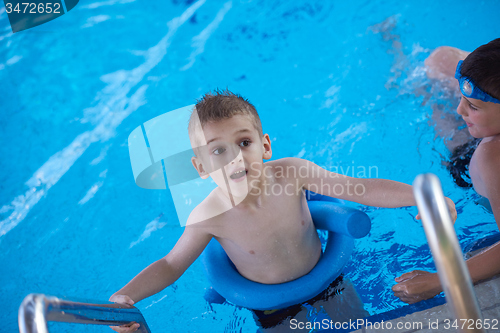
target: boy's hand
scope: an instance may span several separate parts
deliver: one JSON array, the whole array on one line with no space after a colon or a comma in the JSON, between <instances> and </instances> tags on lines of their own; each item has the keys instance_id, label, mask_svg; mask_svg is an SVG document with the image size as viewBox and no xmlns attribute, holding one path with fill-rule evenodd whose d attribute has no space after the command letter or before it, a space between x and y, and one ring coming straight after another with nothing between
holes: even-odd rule
<instances>
[{"instance_id":1,"label":"boy's hand","mask_svg":"<svg viewBox=\"0 0 500 333\"><path fill-rule=\"evenodd\" d=\"M451 216L453 224L454 224L457 218L457 213L454 202L449 198L447 197L445 197L446 202L448 206Z\"/></svg>"},{"instance_id":2,"label":"boy's hand","mask_svg":"<svg viewBox=\"0 0 500 333\"><path fill-rule=\"evenodd\" d=\"M406 273L394 279L398 283L392 287L395 296L399 298L405 303L412 304L433 297L441 292L441 286L437 274L419 270L415 270L411 272Z\"/></svg>"},{"instance_id":3,"label":"boy's hand","mask_svg":"<svg viewBox=\"0 0 500 333\"><path fill-rule=\"evenodd\" d=\"M445 200L447 204L452 220L453 224L454 224L457 218L457 213L454 202L449 198L445 196ZM418 213L416 217L417 221L419 219L421 219L420 213Z\"/></svg>"},{"instance_id":4,"label":"boy's hand","mask_svg":"<svg viewBox=\"0 0 500 333\"><path fill-rule=\"evenodd\" d=\"M135 322L130 322L132 323L122 325L120 326L110 326L111 329L117 332L122 333L126 333L133 332L137 331L140 326L140 324Z\"/></svg>"},{"instance_id":5,"label":"boy's hand","mask_svg":"<svg viewBox=\"0 0 500 333\"><path fill-rule=\"evenodd\" d=\"M110 328L117 332L122 333L127 333L136 331L140 326L140 324L135 322L130 323L119 326L110 326ZM111 302L119 303L124 304L131 306L135 303L129 296L125 295L112 295L109 300Z\"/></svg>"},{"instance_id":6,"label":"boy's hand","mask_svg":"<svg viewBox=\"0 0 500 333\"><path fill-rule=\"evenodd\" d=\"M109 300L111 302L117 303L124 304L132 306L135 302L127 295L112 295Z\"/></svg>"}]
</instances>

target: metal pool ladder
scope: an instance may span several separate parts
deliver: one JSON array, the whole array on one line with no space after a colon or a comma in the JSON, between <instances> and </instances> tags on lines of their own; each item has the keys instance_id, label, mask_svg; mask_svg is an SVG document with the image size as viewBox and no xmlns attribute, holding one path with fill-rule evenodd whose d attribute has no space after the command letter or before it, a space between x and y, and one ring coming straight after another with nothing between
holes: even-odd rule
<instances>
[{"instance_id":1,"label":"metal pool ladder","mask_svg":"<svg viewBox=\"0 0 500 333\"><path fill-rule=\"evenodd\" d=\"M462 254L441 186L439 179L434 174L421 174L414 180L413 187L415 197L423 223L426 235L438 273L441 284L444 290L447 301L455 318L460 322L460 319L474 320L474 323L483 322L482 317L469 273ZM485 329L462 327L458 324L460 332L485 332Z\"/></svg>"},{"instance_id":2,"label":"metal pool ladder","mask_svg":"<svg viewBox=\"0 0 500 333\"><path fill-rule=\"evenodd\" d=\"M117 326L135 321L141 325L136 332L145 333L151 333L141 312L135 307L117 303L99 304L86 303L63 300L56 297L48 296L41 294L30 294L26 296L19 309L18 318L19 329L20 333L48 333L47 321L51 321L71 323Z\"/></svg>"}]
</instances>

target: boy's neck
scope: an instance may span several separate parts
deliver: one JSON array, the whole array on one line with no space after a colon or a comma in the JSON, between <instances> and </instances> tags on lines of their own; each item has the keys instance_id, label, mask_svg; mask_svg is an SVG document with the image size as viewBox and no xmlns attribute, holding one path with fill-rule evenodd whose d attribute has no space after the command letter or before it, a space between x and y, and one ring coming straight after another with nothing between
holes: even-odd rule
<instances>
[{"instance_id":1,"label":"boy's neck","mask_svg":"<svg viewBox=\"0 0 500 333\"><path fill-rule=\"evenodd\" d=\"M500 133L492 136L485 137L481 139L481 143L485 143L496 140L500 140Z\"/></svg>"}]
</instances>

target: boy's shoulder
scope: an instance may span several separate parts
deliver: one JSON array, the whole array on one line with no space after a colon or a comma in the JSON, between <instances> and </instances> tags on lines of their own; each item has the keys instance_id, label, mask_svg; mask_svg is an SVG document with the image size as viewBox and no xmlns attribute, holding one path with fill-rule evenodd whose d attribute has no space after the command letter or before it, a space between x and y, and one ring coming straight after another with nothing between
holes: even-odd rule
<instances>
[{"instance_id":1,"label":"boy's shoulder","mask_svg":"<svg viewBox=\"0 0 500 333\"><path fill-rule=\"evenodd\" d=\"M493 171L497 171L500 167L500 134L488 140L483 140L477 148L474 155L477 155L473 157L475 157L479 170L483 172L487 172L489 170Z\"/></svg>"},{"instance_id":2,"label":"boy's shoulder","mask_svg":"<svg viewBox=\"0 0 500 333\"><path fill-rule=\"evenodd\" d=\"M274 175L274 178L285 179L293 179L302 178L313 173L318 166L312 162L301 158L293 157L284 158L264 163L265 168L269 168L273 172L266 172L266 174L270 174Z\"/></svg>"},{"instance_id":3,"label":"boy's shoulder","mask_svg":"<svg viewBox=\"0 0 500 333\"><path fill-rule=\"evenodd\" d=\"M304 159L293 157L287 157L267 162L263 165L267 166L279 168L280 167L289 167L293 166L296 167L307 166L310 162Z\"/></svg>"},{"instance_id":4,"label":"boy's shoulder","mask_svg":"<svg viewBox=\"0 0 500 333\"><path fill-rule=\"evenodd\" d=\"M217 186L204 200L193 209L188 218L186 225L190 225L201 222L212 223L218 221L222 214L227 211L232 207L230 203L226 202L228 200L224 200L224 195L219 191L223 191Z\"/></svg>"}]
</instances>

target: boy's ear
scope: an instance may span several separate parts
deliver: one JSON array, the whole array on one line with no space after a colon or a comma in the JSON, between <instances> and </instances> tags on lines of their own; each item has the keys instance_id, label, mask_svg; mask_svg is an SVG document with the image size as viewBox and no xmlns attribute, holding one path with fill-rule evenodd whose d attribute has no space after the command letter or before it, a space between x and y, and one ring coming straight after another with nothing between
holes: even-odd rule
<instances>
[{"instance_id":1,"label":"boy's ear","mask_svg":"<svg viewBox=\"0 0 500 333\"><path fill-rule=\"evenodd\" d=\"M270 138L268 134L264 134L262 141L263 147L264 148L263 159L267 159L265 160L271 159L272 155L271 143Z\"/></svg>"},{"instance_id":2,"label":"boy's ear","mask_svg":"<svg viewBox=\"0 0 500 333\"><path fill-rule=\"evenodd\" d=\"M209 174L204 170L203 165L198 157L194 156L191 159L191 161L194 167L197 171L199 175L202 179L207 179L209 176Z\"/></svg>"}]
</instances>

